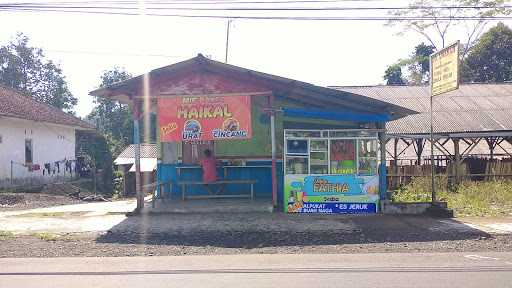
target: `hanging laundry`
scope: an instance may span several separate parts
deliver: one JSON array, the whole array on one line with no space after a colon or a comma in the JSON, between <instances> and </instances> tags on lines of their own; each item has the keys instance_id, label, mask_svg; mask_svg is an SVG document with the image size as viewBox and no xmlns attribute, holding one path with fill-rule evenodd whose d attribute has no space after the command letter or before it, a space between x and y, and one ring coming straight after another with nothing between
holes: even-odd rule
<instances>
[{"instance_id":1,"label":"hanging laundry","mask_svg":"<svg viewBox=\"0 0 512 288\"><path fill-rule=\"evenodd\" d=\"M50 168L50 163L45 163L44 166L43 174L44 176L46 170L47 172L47 174L50 175L50 171L51 167Z\"/></svg>"},{"instance_id":2,"label":"hanging laundry","mask_svg":"<svg viewBox=\"0 0 512 288\"><path fill-rule=\"evenodd\" d=\"M69 171L69 173L72 173L71 165L71 161L69 160L68 159L65 163L65 170L66 172Z\"/></svg>"}]
</instances>

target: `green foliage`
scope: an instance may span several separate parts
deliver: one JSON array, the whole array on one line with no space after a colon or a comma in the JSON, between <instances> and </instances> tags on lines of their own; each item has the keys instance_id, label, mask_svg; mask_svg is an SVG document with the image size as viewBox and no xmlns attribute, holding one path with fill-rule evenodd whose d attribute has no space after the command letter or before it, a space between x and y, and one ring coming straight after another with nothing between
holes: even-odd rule
<instances>
[{"instance_id":1,"label":"green foliage","mask_svg":"<svg viewBox=\"0 0 512 288\"><path fill-rule=\"evenodd\" d=\"M114 183L113 188L112 198L116 199L121 197L120 196L122 195L123 191L123 173L120 171L114 171L113 178L114 178L113 183Z\"/></svg>"},{"instance_id":2,"label":"green foliage","mask_svg":"<svg viewBox=\"0 0 512 288\"><path fill-rule=\"evenodd\" d=\"M96 105L92 111L86 118L96 124L97 128L105 137L107 141L109 149L112 155L117 155L122 152L123 148L133 141L133 123L131 119L132 112L129 106L107 99L99 97L95 97L94 102ZM100 77L100 83L99 87L107 87L119 82L129 79L133 76L121 68L116 67L111 70L105 71Z\"/></svg>"},{"instance_id":3,"label":"green foliage","mask_svg":"<svg viewBox=\"0 0 512 288\"><path fill-rule=\"evenodd\" d=\"M91 159L95 164L97 169L102 171L100 180L97 184L97 189L107 194L116 195L118 187L113 173L113 157L119 155L126 146L133 141L133 129L132 114L130 106L107 99L96 96L94 100L95 106L92 111L86 118L96 124L97 129L101 132L101 136L97 135L93 136L89 135L86 136L87 153ZM131 74L120 68L116 67L111 70L104 71L100 78L100 82L99 87L107 87L131 78Z\"/></svg>"},{"instance_id":4,"label":"green foliage","mask_svg":"<svg viewBox=\"0 0 512 288\"><path fill-rule=\"evenodd\" d=\"M464 82L487 82L494 83L498 82L512 81L512 30L503 23L498 23L496 27L491 28L488 32L484 33L476 45L470 51L467 57L464 61L464 65L462 71L462 78Z\"/></svg>"},{"instance_id":5,"label":"green foliage","mask_svg":"<svg viewBox=\"0 0 512 288\"><path fill-rule=\"evenodd\" d=\"M458 216L493 216L508 215L512 214L512 181L491 181L487 182L468 182L461 184L458 188L456 193L449 193L446 198L449 206L455 211Z\"/></svg>"},{"instance_id":6,"label":"green foliage","mask_svg":"<svg viewBox=\"0 0 512 288\"><path fill-rule=\"evenodd\" d=\"M385 72L384 78L386 81L386 85L405 85L406 81L403 77L402 73L402 69L400 65L396 64L389 66Z\"/></svg>"},{"instance_id":7,"label":"green foliage","mask_svg":"<svg viewBox=\"0 0 512 288\"><path fill-rule=\"evenodd\" d=\"M398 202L430 202L432 198L431 197L432 190L431 177L416 177L407 185L400 188L398 192L393 194L393 201ZM436 177L436 192L444 195L448 190L448 180L446 176Z\"/></svg>"},{"instance_id":8,"label":"green foliage","mask_svg":"<svg viewBox=\"0 0 512 288\"><path fill-rule=\"evenodd\" d=\"M86 153L85 157L86 162L90 163L91 167L96 169L98 175L96 185L97 190L106 194L111 194L113 187L113 159L108 144L107 139L101 135L94 133L85 133L77 133L77 143L79 143L79 148L77 145L77 151L82 151ZM94 185L86 188L91 191L94 190Z\"/></svg>"},{"instance_id":9,"label":"green foliage","mask_svg":"<svg viewBox=\"0 0 512 288\"><path fill-rule=\"evenodd\" d=\"M39 232L32 234L32 235L42 240L47 241L56 241L58 237L57 236L57 235L46 232Z\"/></svg>"},{"instance_id":10,"label":"green foliage","mask_svg":"<svg viewBox=\"0 0 512 288\"><path fill-rule=\"evenodd\" d=\"M437 181L436 189L439 200L447 202L449 208L454 209L457 216L491 216L508 215L512 214L512 181L467 182L460 184L455 191L448 191L447 186L446 176ZM392 200L396 202L431 202L431 185L429 177L414 178L411 183L407 185L394 194Z\"/></svg>"},{"instance_id":11,"label":"green foliage","mask_svg":"<svg viewBox=\"0 0 512 288\"><path fill-rule=\"evenodd\" d=\"M412 8L420 7L423 9L405 9L390 11L391 16L402 17L407 17L411 20L396 21L390 20L388 26L400 26L400 34L412 32L422 36L437 50L445 47L450 33L458 29L465 29L466 38L462 40L463 45L465 48L462 54L465 55L479 37L488 22L484 17L491 17L501 15L511 15L512 9L504 4L508 4L509 0L410 0L408 6ZM489 7L485 9L467 9L461 8L470 6ZM467 17L481 19L479 20L469 20L463 18L455 19L457 17ZM449 9L443 7L447 6L458 7ZM439 19L444 17L449 19Z\"/></svg>"},{"instance_id":12,"label":"green foliage","mask_svg":"<svg viewBox=\"0 0 512 288\"><path fill-rule=\"evenodd\" d=\"M410 74L410 81L416 85L428 83L430 80L430 55L435 52L435 47L431 45L427 45L422 43L415 47L414 53L411 56L409 60L408 67Z\"/></svg>"},{"instance_id":13,"label":"green foliage","mask_svg":"<svg viewBox=\"0 0 512 288\"><path fill-rule=\"evenodd\" d=\"M20 91L32 97L38 101L68 112L72 112L74 107L77 103L77 99L73 96L69 90L62 71L59 66L51 61L46 59L42 49L29 46L29 38L22 34L18 34L16 39L5 45L0 47L0 84L7 86Z\"/></svg>"},{"instance_id":14,"label":"green foliage","mask_svg":"<svg viewBox=\"0 0 512 288\"><path fill-rule=\"evenodd\" d=\"M14 237L14 233L10 232L11 231L6 231L0 230L0 240L6 240L6 239Z\"/></svg>"},{"instance_id":15,"label":"green foliage","mask_svg":"<svg viewBox=\"0 0 512 288\"><path fill-rule=\"evenodd\" d=\"M387 85L404 85L408 84L417 85L428 83L430 78L430 55L435 52L435 47L431 45L421 43L415 47L413 53L408 58L399 60L398 62L388 67L385 73L384 79L387 80ZM407 68L409 73L406 77L402 75L402 68Z\"/></svg>"}]
</instances>

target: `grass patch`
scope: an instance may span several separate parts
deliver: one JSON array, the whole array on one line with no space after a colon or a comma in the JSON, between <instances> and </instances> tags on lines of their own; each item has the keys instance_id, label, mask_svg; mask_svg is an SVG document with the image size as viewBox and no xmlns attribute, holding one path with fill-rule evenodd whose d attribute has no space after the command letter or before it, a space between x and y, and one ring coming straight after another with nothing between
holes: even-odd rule
<instances>
[{"instance_id":1,"label":"grass patch","mask_svg":"<svg viewBox=\"0 0 512 288\"><path fill-rule=\"evenodd\" d=\"M446 178L440 178L436 183L436 189L439 201L447 201L449 208L453 209L457 216L499 216L512 215L512 181L465 182L461 184L453 191L449 191ZM426 177L412 179L412 182L401 189L393 195L393 201L398 202L427 202L431 201L431 178Z\"/></svg>"},{"instance_id":2,"label":"grass patch","mask_svg":"<svg viewBox=\"0 0 512 288\"><path fill-rule=\"evenodd\" d=\"M36 212L20 214L11 216L12 217L39 217L58 218L66 217L81 216L90 212L85 211L77 211L75 212Z\"/></svg>"},{"instance_id":3,"label":"grass patch","mask_svg":"<svg viewBox=\"0 0 512 288\"><path fill-rule=\"evenodd\" d=\"M56 241L58 237L57 235L46 232L38 232L40 233L35 233L31 235L34 236L42 240L47 241Z\"/></svg>"},{"instance_id":4,"label":"grass patch","mask_svg":"<svg viewBox=\"0 0 512 288\"><path fill-rule=\"evenodd\" d=\"M0 230L0 240L3 240L14 237L15 236L14 233L13 233L9 231L4 231Z\"/></svg>"}]
</instances>

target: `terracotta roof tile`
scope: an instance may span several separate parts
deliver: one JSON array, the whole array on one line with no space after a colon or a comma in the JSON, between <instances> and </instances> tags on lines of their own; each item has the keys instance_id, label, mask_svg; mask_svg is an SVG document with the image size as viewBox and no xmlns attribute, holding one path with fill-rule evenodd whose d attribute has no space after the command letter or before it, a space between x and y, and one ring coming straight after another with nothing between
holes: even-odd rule
<instances>
[{"instance_id":1,"label":"terracotta roof tile","mask_svg":"<svg viewBox=\"0 0 512 288\"><path fill-rule=\"evenodd\" d=\"M0 116L10 117L42 122L78 127L84 129L94 129L94 126L74 116L64 112L56 108L39 102L32 98L25 95L18 91L0 85Z\"/></svg>"}]
</instances>

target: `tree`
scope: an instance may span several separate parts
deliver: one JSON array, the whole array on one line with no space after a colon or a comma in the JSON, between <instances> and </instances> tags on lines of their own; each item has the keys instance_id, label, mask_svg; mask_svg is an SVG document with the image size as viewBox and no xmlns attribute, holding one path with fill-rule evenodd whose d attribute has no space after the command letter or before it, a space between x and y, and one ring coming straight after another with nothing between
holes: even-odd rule
<instances>
[{"instance_id":1,"label":"tree","mask_svg":"<svg viewBox=\"0 0 512 288\"><path fill-rule=\"evenodd\" d=\"M462 54L464 57L481 35L488 23L488 19L483 18L504 15L510 15L512 11L508 6L503 6L511 0L411 0L408 9L401 9L390 11L391 16L396 17L407 17L407 20L389 20L388 26L401 26L401 30L400 34L411 32L417 33L421 35L437 50L445 47L449 33L453 31L456 27L465 29L465 39L462 40L463 47ZM484 8L477 9L469 8L475 6Z\"/></svg>"},{"instance_id":2,"label":"tree","mask_svg":"<svg viewBox=\"0 0 512 288\"><path fill-rule=\"evenodd\" d=\"M72 112L74 107L77 103L77 99L72 94L69 90L62 71L58 65L45 58L42 49L28 46L29 42L28 37L22 34L18 34L15 40L0 48L0 84L19 90L32 97L38 101L58 108L68 112Z\"/></svg>"},{"instance_id":3,"label":"tree","mask_svg":"<svg viewBox=\"0 0 512 288\"><path fill-rule=\"evenodd\" d=\"M402 76L402 68L401 66L397 64L392 64L394 65L389 66L385 72L384 78L387 82L386 81L386 85L405 85L406 83Z\"/></svg>"},{"instance_id":4,"label":"tree","mask_svg":"<svg viewBox=\"0 0 512 288\"><path fill-rule=\"evenodd\" d=\"M132 113L129 106L108 99L97 97L93 100L96 105L87 118L96 124L97 128L103 133L109 145L111 153L114 155L121 153L125 146L132 142L133 136L133 124L131 120ZM115 83L129 79L133 76L122 68L115 67L114 69L108 71L104 71L100 78L100 87L107 87Z\"/></svg>"},{"instance_id":5,"label":"tree","mask_svg":"<svg viewBox=\"0 0 512 288\"><path fill-rule=\"evenodd\" d=\"M461 75L464 82L499 82L512 81L512 30L503 23L498 23L495 27L491 28L488 32L484 33L478 43L473 47L464 61Z\"/></svg>"},{"instance_id":6,"label":"tree","mask_svg":"<svg viewBox=\"0 0 512 288\"><path fill-rule=\"evenodd\" d=\"M417 85L428 83L430 79L430 55L435 52L435 47L431 45L427 45L423 43L416 46L413 53L407 62L407 66L410 73L410 82Z\"/></svg>"},{"instance_id":7,"label":"tree","mask_svg":"<svg viewBox=\"0 0 512 288\"><path fill-rule=\"evenodd\" d=\"M408 58L399 60L398 62L388 67L385 73L384 79L387 80L387 85L403 85L407 84L418 85L428 83L430 78L430 55L434 53L435 47L421 43L415 47L414 51ZM402 74L402 68L406 67L409 72L408 76L404 77Z\"/></svg>"}]
</instances>

